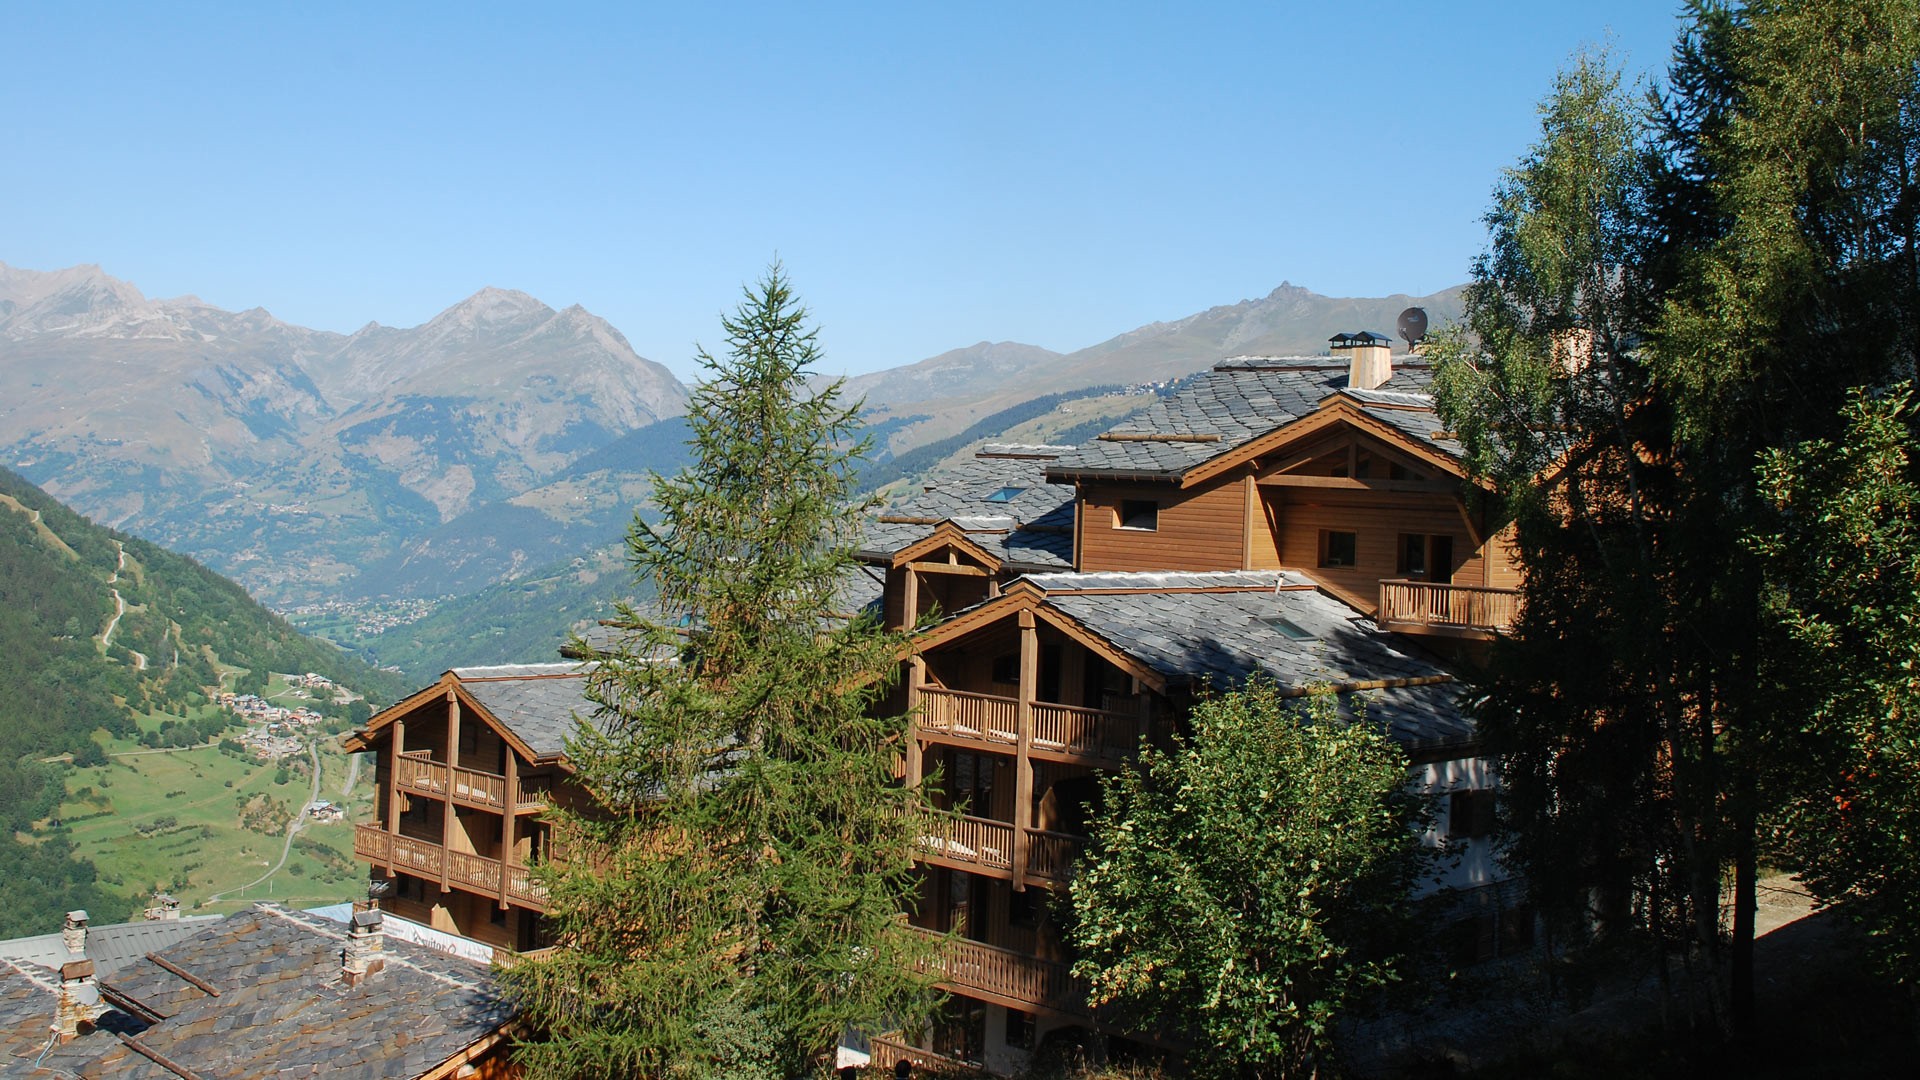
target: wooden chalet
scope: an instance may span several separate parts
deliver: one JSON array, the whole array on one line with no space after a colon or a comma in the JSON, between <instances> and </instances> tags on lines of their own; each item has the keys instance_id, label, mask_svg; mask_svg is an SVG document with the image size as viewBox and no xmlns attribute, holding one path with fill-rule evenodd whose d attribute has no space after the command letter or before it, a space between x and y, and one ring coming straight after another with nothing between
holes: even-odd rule
<instances>
[{"instance_id":1,"label":"wooden chalet","mask_svg":"<svg viewBox=\"0 0 1920 1080\"><path fill-rule=\"evenodd\" d=\"M921 625L891 707L913 711L916 732L903 767L908 782L939 773L935 801L960 815L921 840L922 889L911 920L929 933L955 935L939 974L951 1000L944 1018L924 1031L874 1038L873 1059L1016 1073L1047 1039L1126 1038L1089 1011L1047 893L1064 888L1081 847L1102 771L1116 768L1175 728L1201 687L1233 685L1258 673L1298 692L1325 684L1403 743L1415 766L1410 782L1440 804L1432 843L1447 837L1463 855L1435 886L1469 898L1458 933L1475 954L1494 953L1509 891L1486 843L1494 782L1441 654L1470 655L1512 619L1519 583L1500 525L1478 508L1455 445L1434 414L1425 364L1370 342L1337 357L1238 357L1219 364L1083 446L993 446L873 521L858 557L885 577L884 616L894 627Z\"/></svg>"},{"instance_id":2,"label":"wooden chalet","mask_svg":"<svg viewBox=\"0 0 1920 1080\"><path fill-rule=\"evenodd\" d=\"M356 825L355 852L389 883L381 904L389 911L418 923L508 950L527 951L545 945L541 925L546 896L528 874L551 840L541 812L553 804L589 806L592 798L572 782L563 747L577 716L591 715L594 707L584 696L586 677L578 663L454 668L433 684L380 713L344 741L349 750L375 752L378 799L375 822Z\"/></svg>"}]
</instances>

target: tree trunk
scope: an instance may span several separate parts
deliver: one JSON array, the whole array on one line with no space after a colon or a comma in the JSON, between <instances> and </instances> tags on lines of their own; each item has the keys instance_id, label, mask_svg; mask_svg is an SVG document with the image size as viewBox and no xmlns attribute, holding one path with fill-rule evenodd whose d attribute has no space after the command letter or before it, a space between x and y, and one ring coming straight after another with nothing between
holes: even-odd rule
<instances>
[{"instance_id":1,"label":"tree trunk","mask_svg":"<svg viewBox=\"0 0 1920 1080\"><path fill-rule=\"evenodd\" d=\"M1730 978L1732 1032L1736 1041L1745 1044L1753 1034L1755 1022L1754 944L1757 908L1757 862L1751 777L1741 783L1742 791L1735 808L1734 837L1734 886Z\"/></svg>"}]
</instances>

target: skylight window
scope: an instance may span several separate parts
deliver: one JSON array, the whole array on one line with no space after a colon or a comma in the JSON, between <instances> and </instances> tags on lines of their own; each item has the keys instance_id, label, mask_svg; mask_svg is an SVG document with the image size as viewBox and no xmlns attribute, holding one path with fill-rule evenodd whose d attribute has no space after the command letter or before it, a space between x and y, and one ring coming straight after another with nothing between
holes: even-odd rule
<instances>
[{"instance_id":1,"label":"skylight window","mask_svg":"<svg viewBox=\"0 0 1920 1080\"><path fill-rule=\"evenodd\" d=\"M999 489L987 497L985 501L991 503L1008 503L1027 489L1023 487L1007 486Z\"/></svg>"},{"instance_id":2,"label":"skylight window","mask_svg":"<svg viewBox=\"0 0 1920 1080\"><path fill-rule=\"evenodd\" d=\"M1260 620L1283 636L1293 640L1312 640L1315 635L1292 621L1284 617L1264 617Z\"/></svg>"}]
</instances>

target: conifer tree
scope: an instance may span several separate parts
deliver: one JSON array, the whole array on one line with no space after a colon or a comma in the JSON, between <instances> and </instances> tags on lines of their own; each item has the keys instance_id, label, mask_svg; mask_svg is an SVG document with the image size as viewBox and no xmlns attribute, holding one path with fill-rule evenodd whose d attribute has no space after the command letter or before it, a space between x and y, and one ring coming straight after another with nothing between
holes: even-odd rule
<instances>
[{"instance_id":1,"label":"conifer tree","mask_svg":"<svg viewBox=\"0 0 1920 1080\"><path fill-rule=\"evenodd\" d=\"M1445 345L1438 396L1482 474L1493 479L1515 516L1528 589L1513 636L1498 649L1482 727L1503 758L1514 851L1544 907L1579 925L1647 930L1657 959L1678 958L1721 1024L1738 1031L1751 1021L1754 890L1764 821L1827 748L1807 744L1805 679L1764 601L1767 574L1744 538L1769 525L1755 473L1764 451L1836 434L1848 388L1879 385L1913 370L1920 313L1920 1L1910 0L1696 1L1665 90L1638 107L1603 65L1582 63L1543 109L1543 141L1497 194L1491 255L1475 268L1466 331Z\"/></svg>"},{"instance_id":2,"label":"conifer tree","mask_svg":"<svg viewBox=\"0 0 1920 1080\"><path fill-rule=\"evenodd\" d=\"M521 1050L532 1076L791 1077L822 1069L845 1028L914 1018L929 1006L930 982L920 973L928 946L898 916L913 888L911 851L924 796L894 781L907 719L870 714L897 661L898 638L840 602L859 514L852 469L860 453L857 407L844 403L839 382L814 391L807 380L819 356L816 335L777 264L722 323L729 347L721 357L698 353L706 377L688 401L693 465L677 477L654 477L657 525L636 517L627 539L632 567L656 598L644 611L622 607L620 644L591 656L596 716L580 726L569 754L602 810L561 818L561 850L544 876L550 891L548 915L559 948L504 975L538 1036Z\"/></svg>"}]
</instances>

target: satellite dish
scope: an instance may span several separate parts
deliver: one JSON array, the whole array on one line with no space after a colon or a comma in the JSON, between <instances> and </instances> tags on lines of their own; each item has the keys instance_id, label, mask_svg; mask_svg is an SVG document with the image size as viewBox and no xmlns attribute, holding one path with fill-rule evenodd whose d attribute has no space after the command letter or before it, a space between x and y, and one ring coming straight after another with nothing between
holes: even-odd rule
<instances>
[{"instance_id":1,"label":"satellite dish","mask_svg":"<svg viewBox=\"0 0 1920 1080\"><path fill-rule=\"evenodd\" d=\"M1428 316L1422 307L1408 307L1398 317L1398 331L1401 337L1407 341L1410 346L1417 344L1425 338L1428 327Z\"/></svg>"}]
</instances>

